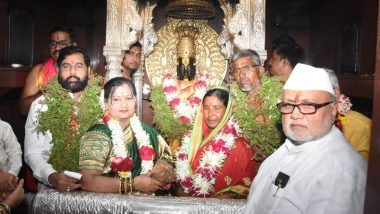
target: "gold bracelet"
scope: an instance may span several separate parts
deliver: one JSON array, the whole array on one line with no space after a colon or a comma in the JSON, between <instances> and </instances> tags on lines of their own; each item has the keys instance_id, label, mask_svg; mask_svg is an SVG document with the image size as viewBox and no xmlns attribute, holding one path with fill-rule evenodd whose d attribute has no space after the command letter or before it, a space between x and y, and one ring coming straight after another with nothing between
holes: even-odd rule
<instances>
[{"instance_id":1,"label":"gold bracelet","mask_svg":"<svg viewBox=\"0 0 380 214\"><path fill-rule=\"evenodd\" d=\"M129 180L128 182L129 178L128 176L125 180L124 185L124 192L127 193L128 191L128 184Z\"/></svg>"},{"instance_id":2,"label":"gold bracelet","mask_svg":"<svg viewBox=\"0 0 380 214\"><path fill-rule=\"evenodd\" d=\"M133 177L131 176L129 180L129 193L133 193Z\"/></svg>"},{"instance_id":3,"label":"gold bracelet","mask_svg":"<svg viewBox=\"0 0 380 214\"><path fill-rule=\"evenodd\" d=\"M119 188L119 193L121 194L125 194L126 193L125 188L125 180L127 179L123 178L120 178L119 183L120 181Z\"/></svg>"},{"instance_id":4,"label":"gold bracelet","mask_svg":"<svg viewBox=\"0 0 380 214\"><path fill-rule=\"evenodd\" d=\"M0 214L11 214L11 210L10 207L6 204L2 202L0 202Z\"/></svg>"}]
</instances>

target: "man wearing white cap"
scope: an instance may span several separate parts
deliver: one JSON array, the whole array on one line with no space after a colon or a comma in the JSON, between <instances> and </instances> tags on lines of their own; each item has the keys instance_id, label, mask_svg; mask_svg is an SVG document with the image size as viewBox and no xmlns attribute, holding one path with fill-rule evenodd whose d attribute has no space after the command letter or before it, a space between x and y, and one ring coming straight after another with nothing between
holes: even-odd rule
<instances>
[{"instance_id":1,"label":"man wearing white cap","mask_svg":"<svg viewBox=\"0 0 380 214\"><path fill-rule=\"evenodd\" d=\"M307 213L350 213L354 214L363 213L367 165L365 161L357 154L347 142L341 132L333 125L337 113L334 92L327 74L323 70L303 64L297 64L284 87L282 101L277 106L282 115L282 125L287 138L284 144L275 152L263 162L251 188L245 213L257 213L261 214L274 213L288 214Z\"/></svg>"}]
</instances>

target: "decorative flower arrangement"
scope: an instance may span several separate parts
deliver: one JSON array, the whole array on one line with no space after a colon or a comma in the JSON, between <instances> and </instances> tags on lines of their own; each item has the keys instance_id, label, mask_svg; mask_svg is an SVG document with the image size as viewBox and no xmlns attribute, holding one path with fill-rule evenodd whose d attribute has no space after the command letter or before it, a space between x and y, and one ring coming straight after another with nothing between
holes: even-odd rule
<instances>
[{"instance_id":1,"label":"decorative flower arrangement","mask_svg":"<svg viewBox=\"0 0 380 214\"><path fill-rule=\"evenodd\" d=\"M187 124L191 124L192 123L199 105L201 102L205 93L207 92L208 88L208 74L201 74L196 77L194 86L195 92L188 100L181 99L180 94L177 89L176 84L177 86L177 80L173 78L173 74L168 73L164 75L163 86L163 90L167 102L175 111L176 116L183 122Z\"/></svg>"},{"instance_id":2,"label":"decorative flower arrangement","mask_svg":"<svg viewBox=\"0 0 380 214\"><path fill-rule=\"evenodd\" d=\"M338 99L337 107L338 111L338 116L335 122L335 124L342 132L343 130L343 126L345 126L347 121L347 119L346 117L350 110L351 110L352 104L349 98L343 94L341 94Z\"/></svg>"},{"instance_id":3,"label":"decorative flower arrangement","mask_svg":"<svg viewBox=\"0 0 380 214\"><path fill-rule=\"evenodd\" d=\"M123 131L118 121L110 116L107 112L103 117L103 121L107 124L111 131L112 138L113 150L115 157L111 162L111 173L118 173L119 177L130 177L132 171L133 161L128 155L127 148L125 147ZM135 137L136 137L139 148L139 153L142 160L142 174L149 172L153 167L153 161L156 155L155 151L150 143L150 138L149 136L142 127L139 119L134 115L130 120L130 125Z\"/></svg>"},{"instance_id":4,"label":"decorative flower arrangement","mask_svg":"<svg viewBox=\"0 0 380 214\"><path fill-rule=\"evenodd\" d=\"M235 146L235 139L239 136L240 130L236 120L231 117L227 124L221 129L211 141L203 153L198 167L192 176L190 171L191 165L188 158L189 150L188 152L188 147L192 131L188 131L183 138L183 144L178 151L176 155L177 160L176 163L176 175L185 192L195 196L207 197L213 190L213 186L215 183L215 179L216 175L223 166L225 160Z\"/></svg>"},{"instance_id":5,"label":"decorative flower arrangement","mask_svg":"<svg viewBox=\"0 0 380 214\"><path fill-rule=\"evenodd\" d=\"M350 97L348 97L343 94L341 94L338 99L338 103L337 106L339 114L343 116L347 116L348 112L351 110L352 104L349 98Z\"/></svg>"}]
</instances>

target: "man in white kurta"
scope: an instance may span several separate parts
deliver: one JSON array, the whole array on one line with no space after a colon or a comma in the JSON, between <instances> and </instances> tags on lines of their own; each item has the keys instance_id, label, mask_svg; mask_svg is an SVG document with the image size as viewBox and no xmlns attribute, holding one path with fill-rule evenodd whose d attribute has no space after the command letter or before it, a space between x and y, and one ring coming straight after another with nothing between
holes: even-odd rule
<instances>
[{"instance_id":1,"label":"man in white kurta","mask_svg":"<svg viewBox=\"0 0 380 214\"><path fill-rule=\"evenodd\" d=\"M19 172L22 165L21 157L22 153L20 145L16 137L10 124L0 119L0 193L3 192L12 191L16 188L18 180L17 176Z\"/></svg>"},{"instance_id":2,"label":"man in white kurta","mask_svg":"<svg viewBox=\"0 0 380 214\"><path fill-rule=\"evenodd\" d=\"M61 172L57 172L53 165L48 162L53 144L53 136L49 130L45 133L38 131L40 116L41 112L48 111L48 106L41 103L47 97L41 96L32 103L25 126L25 139L24 143L25 149L25 162L29 165L33 172L34 177L44 184L55 187L59 191L68 191L76 189L80 187L78 180L70 177ZM90 59L86 52L81 48L71 46L73 47L67 47L61 50L57 63L59 67L58 81L61 86L63 91L68 91L71 98L80 100L82 95L87 87L87 81L90 70ZM73 108L79 111L80 109ZM92 99L99 99L96 97Z\"/></svg>"},{"instance_id":3,"label":"man in white kurta","mask_svg":"<svg viewBox=\"0 0 380 214\"><path fill-rule=\"evenodd\" d=\"M22 165L22 158L21 160L22 153L20 145L17 139L10 124L0 119L0 171L9 173L15 176L17 176L19 172Z\"/></svg>"},{"instance_id":4,"label":"man in white kurta","mask_svg":"<svg viewBox=\"0 0 380 214\"><path fill-rule=\"evenodd\" d=\"M347 142L341 132L333 125L336 113L335 99L333 91L327 75L323 70L298 63L284 87L282 102L277 106L282 114L283 129L287 137L285 142L280 148L264 161L260 168L251 188L245 213L267 214L272 213L290 214L305 213L323 213L330 214L349 213L356 214L363 213L367 165L365 161L359 156ZM280 172L289 176L289 180L279 187L277 177Z\"/></svg>"}]
</instances>

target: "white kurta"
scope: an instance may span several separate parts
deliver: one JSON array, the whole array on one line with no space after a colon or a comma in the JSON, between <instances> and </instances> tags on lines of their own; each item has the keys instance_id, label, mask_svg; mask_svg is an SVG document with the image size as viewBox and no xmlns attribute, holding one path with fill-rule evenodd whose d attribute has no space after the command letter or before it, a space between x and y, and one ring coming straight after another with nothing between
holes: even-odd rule
<instances>
[{"instance_id":1,"label":"white kurta","mask_svg":"<svg viewBox=\"0 0 380 214\"><path fill-rule=\"evenodd\" d=\"M282 214L312 213L339 214L358 214L363 213L367 167L367 163L349 144L345 139L342 133L334 126L329 134L320 139L297 146L287 139L281 147L263 162L255 178L251 187L247 205L245 213L250 214L254 213L259 214L281 213ZM280 171L290 176L289 180L284 188L280 188L276 194L275 193L278 188L274 185L276 177Z\"/></svg>"},{"instance_id":2,"label":"white kurta","mask_svg":"<svg viewBox=\"0 0 380 214\"><path fill-rule=\"evenodd\" d=\"M39 103L44 99L44 96L41 96L32 103L27 119L25 127L24 154L25 160L32 170L34 175L37 179L45 184L49 184L48 179L49 175L56 172L51 164L48 163L48 161L52 145L51 143L52 139L52 135L49 131L45 134L36 131L39 124L38 121L39 111L47 111L47 106Z\"/></svg>"},{"instance_id":3,"label":"white kurta","mask_svg":"<svg viewBox=\"0 0 380 214\"><path fill-rule=\"evenodd\" d=\"M0 171L7 172L17 176L19 172L22 165L22 158L21 160L22 153L20 145L13 131L12 127L8 123L3 121L0 118Z\"/></svg>"}]
</instances>

